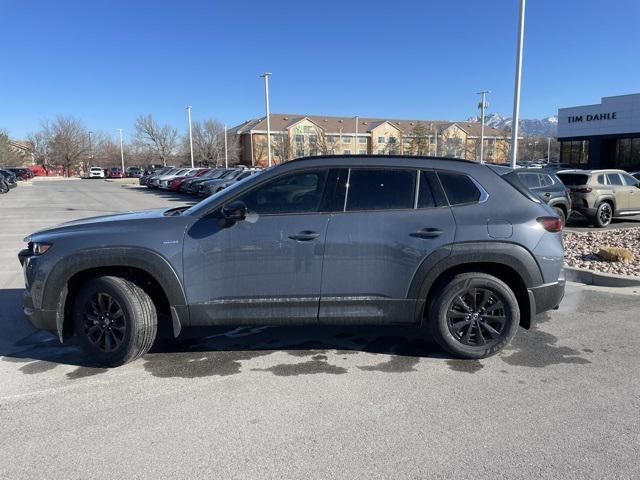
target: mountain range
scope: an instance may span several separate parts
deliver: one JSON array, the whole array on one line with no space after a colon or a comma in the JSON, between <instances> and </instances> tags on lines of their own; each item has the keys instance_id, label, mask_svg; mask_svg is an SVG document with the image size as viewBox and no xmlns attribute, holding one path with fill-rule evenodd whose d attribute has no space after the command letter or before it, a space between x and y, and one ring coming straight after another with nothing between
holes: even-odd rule
<instances>
[{"instance_id":1,"label":"mountain range","mask_svg":"<svg viewBox=\"0 0 640 480\"><path fill-rule=\"evenodd\" d=\"M558 119L556 115L540 119L520 119L519 123L520 133L524 135L547 137L556 135ZM512 121L512 117L504 116L498 113L485 114L485 125L500 129L511 129ZM472 116L467 121L479 122L481 116Z\"/></svg>"}]
</instances>

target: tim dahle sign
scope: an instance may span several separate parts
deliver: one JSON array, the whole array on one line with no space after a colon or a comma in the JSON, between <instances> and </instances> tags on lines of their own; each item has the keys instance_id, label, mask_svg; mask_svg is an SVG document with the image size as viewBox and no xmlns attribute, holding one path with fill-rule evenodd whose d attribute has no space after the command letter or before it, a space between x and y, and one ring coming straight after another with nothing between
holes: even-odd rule
<instances>
[{"instance_id":1,"label":"tim dahle sign","mask_svg":"<svg viewBox=\"0 0 640 480\"><path fill-rule=\"evenodd\" d=\"M616 119L616 112L610 112L608 113L590 114L584 115L580 115L568 116L568 123L578 123L586 121L587 122L606 120L612 120Z\"/></svg>"}]
</instances>

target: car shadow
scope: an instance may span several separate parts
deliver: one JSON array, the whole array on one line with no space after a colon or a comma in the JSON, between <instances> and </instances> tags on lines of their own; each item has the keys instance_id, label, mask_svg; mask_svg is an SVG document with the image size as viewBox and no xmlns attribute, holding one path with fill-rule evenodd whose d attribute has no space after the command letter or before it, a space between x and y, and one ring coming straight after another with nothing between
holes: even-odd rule
<instances>
[{"instance_id":1,"label":"car shadow","mask_svg":"<svg viewBox=\"0 0 640 480\"><path fill-rule=\"evenodd\" d=\"M178 201L185 204L193 205L202 201L202 198L196 196L175 192L157 189L150 189L146 187L142 186L128 186L124 188L134 189L138 192L151 195L159 196L165 199L172 201Z\"/></svg>"}]
</instances>

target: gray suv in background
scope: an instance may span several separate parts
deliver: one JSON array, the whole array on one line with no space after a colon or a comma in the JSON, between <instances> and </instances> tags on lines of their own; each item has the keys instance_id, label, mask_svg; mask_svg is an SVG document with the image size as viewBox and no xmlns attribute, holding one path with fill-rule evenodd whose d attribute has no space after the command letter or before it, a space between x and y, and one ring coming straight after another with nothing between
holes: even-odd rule
<instances>
[{"instance_id":1,"label":"gray suv in background","mask_svg":"<svg viewBox=\"0 0 640 480\"><path fill-rule=\"evenodd\" d=\"M369 325L388 324L418 326L433 337L449 354L465 358L482 358L502 350L514 336L520 324L529 329L538 313L557 307L564 294L563 255L560 218L524 186L515 172L500 171L468 161L413 157L324 156L290 161L234 184L194 206L111 215L72 222L29 235L27 248L19 253L26 282L24 311L37 328L54 331L62 342L75 335L96 364L115 367L145 354L154 341L159 323L165 323L176 337L183 327L218 325Z\"/></svg>"}]
</instances>

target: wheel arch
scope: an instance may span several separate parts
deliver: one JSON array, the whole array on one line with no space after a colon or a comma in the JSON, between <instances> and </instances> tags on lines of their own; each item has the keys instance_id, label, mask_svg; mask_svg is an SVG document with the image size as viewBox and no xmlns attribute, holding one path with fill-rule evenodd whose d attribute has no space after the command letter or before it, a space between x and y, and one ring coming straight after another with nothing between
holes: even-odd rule
<instances>
[{"instance_id":1,"label":"wheel arch","mask_svg":"<svg viewBox=\"0 0 640 480\"><path fill-rule=\"evenodd\" d=\"M449 254L445 248L437 249L423 261L414 277L409 290L409 298L416 298L415 323L422 324L425 320L425 315L438 287L456 274L470 272L478 272L490 274L502 280L513 289L521 310L520 324L525 328L531 328L535 305L531 301L528 289L543 284L543 278L539 267L533 255L521 245L505 242L467 242L450 246Z\"/></svg>"},{"instance_id":2,"label":"wheel arch","mask_svg":"<svg viewBox=\"0 0 640 480\"><path fill-rule=\"evenodd\" d=\"M136 247L115 247L111 248L89 249L80 251L59 261L48 275L44 288L43 309L56 310L56 330L61 341L73 332L72 322L70 312L77 292L85 281L100 275L114 275L129 279L140 285L153 299L160 311L165 310L171 317L174 336L180 333L181 325L188 322L188 310L185 293L179 278L174 269L164 257L157 253L148 249Z\"/></svg>"}]
</instances>

